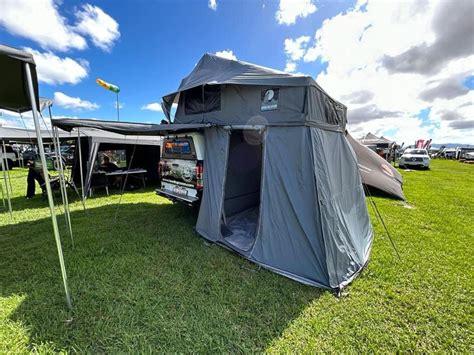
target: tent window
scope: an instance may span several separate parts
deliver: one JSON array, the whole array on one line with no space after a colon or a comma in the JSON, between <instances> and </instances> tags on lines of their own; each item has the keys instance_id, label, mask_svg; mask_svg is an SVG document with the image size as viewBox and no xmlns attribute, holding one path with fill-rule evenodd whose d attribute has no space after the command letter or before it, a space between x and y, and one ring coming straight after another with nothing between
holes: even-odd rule
<instances>
[{"instance_id":1,"label":"tent window","mask_svg":"<svg viewBox=\"0 0 474 355\"><path fill-rule=\"evenodd\" d=\"M205 85L201 86L184 91L184 99L185 115L191 115L210 112L217 111L221 110L221 90L219 85Z\"/></svg>"}]
</instances>

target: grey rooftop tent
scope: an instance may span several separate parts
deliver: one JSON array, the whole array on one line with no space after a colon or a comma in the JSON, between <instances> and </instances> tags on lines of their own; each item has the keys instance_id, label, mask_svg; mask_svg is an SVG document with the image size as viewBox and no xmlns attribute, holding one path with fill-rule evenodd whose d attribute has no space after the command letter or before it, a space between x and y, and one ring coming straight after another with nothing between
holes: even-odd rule
<instances>
[{"instance_id":1,"label":"grey rooftop tent","mask_svg":"<svg viewBox=\"0 0 474 355\"><path fill-rule=\"evenodd\" d=\"M333 290L339 290L349 283L362 269L368 260L373 236L355 155L345 135L346 107L331 98L309 77L295 76L239 61L234 61L207 54L199 62L189 76L184 79L177 91L163 98L164 112L171 121L170 110L174 101L179 104L172 124L154 125L88 121L86 126L128 135L171 135L193 131L203 132L205 138L204 189L195 230L208 240L219 244L264 267L303 283ZM64 130L82 122L73 120L52 123Z\"/></svg>"},{"instance_id":2,"label":"grey rooftop tent","mask_svg":"<svg viewBox=\"0 0 474 355\"><path fill-rule=\"evenodd\" d=\"M213 127L204 128L205 143L204 188L196 228L203 237L233 250L248 259L271 270L306 284L337 290L348 284L362 269L368 261L373 235L355 155L345 136L346 107L334 100L309 77L293 75L239 61L228 60L206 53L176 91L163 98L163 108L169 119L172 104L178 102L173 124L209 124Z\"/></svg>"},{"instance_id":3,"label":"grey rooftop tent","mask_svg":"<svg viewBox=\"0 0 474 355\"><path fill-rule=\"evenodd\" d=\"M354 153L345 137L346 107L334 100L310 77L293 75L239 61L230 60L205 54L189 75L183 79L177 91L163 98L164 111L169 114L172 102L179 102L173 123L180 124L207 123L215 126L204 129L205 140L204 189L196 227L197 232L207 239L229 248L255 263L303 283L329 289L338 290L348 284L362 269L368 260L372 239L372 230L365 202L364 193Z\"/></svg>"}]
</instances>

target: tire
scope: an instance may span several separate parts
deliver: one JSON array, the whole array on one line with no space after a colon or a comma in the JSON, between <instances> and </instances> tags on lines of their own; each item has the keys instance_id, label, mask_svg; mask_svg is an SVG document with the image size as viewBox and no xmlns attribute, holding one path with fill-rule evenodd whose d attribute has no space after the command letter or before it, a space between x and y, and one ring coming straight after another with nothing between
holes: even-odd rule
<instances>
[{"instance_id":1,"label":"tire","mask_svg":"<svg viewBox=\"0 0 474 355\"><path fill-rule=\"evenodd\" d=\"M10 159L7 159L7 168L8 170L12 170L14 166L14 162Z\"/></svg>"},{"instance_id":2,"label":"tire","mask_svg":"<svg viewBox=\"0 0 474 355\"><path fill-rule=\"evenodd\" d=\"M406 166L402 165L397 166L400 168L398 169L405 169L405 167Z\"/></svg>"}]
</instances>

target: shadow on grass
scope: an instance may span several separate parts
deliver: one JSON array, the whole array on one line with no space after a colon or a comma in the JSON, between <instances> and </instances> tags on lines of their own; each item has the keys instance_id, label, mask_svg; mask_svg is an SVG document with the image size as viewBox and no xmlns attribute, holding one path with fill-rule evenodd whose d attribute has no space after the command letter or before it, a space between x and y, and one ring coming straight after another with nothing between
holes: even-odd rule
<instances>
[{"instance_id":1,"label":"shadow on grass","mask_svg":"<svg viewBox=\"0 0 474 355\"><path fill-rule=\"evenodd\" d=\"M0 227L0 296L25 295L24 299L8 316L11 321L19 321L29 329L29 349L42 347L47 350L97 351L137 351L210 352L261 351L295 319L307 305L323 293L318 289L302 285L265 270L254 272L254 265L220 247L208 244L193 231L195 217L188 208L180 205L139 203L121 205L119 218L114 225L115 204L72 213L75 241L74 250L64 230L62 234L66 265L75 309L69 313L65 304L57 255L49 219Z\"/></svg>"},{"instance_id":2,"label":"shadow on grass","mask_svg":"<svg viewBox=\"0 0 474 355\"><path fill-rule=\"evenodd\" d=\"M17 196L11 198L12 211L21 211L29 209L49 208L47 196L41 194L41 189L37 188L36 190L36 194L33 198L29 199L26 198L26 184L25 186L23 195L23 191L20 197L17 190L15 192ZM129 194L145 193L154 191L157 186L148 186L145 188L141 188L133 190L124 191L124 193ZM78 195L73 189L68 187L68 200L70 204L82 201ZM105 190L98 190L93 196L86 198L86 206L88 201L93 201L96 199L107 197ZM60 189L55 189L53 192L53 196L56 206L62 206L62 199ZM110 189L110 193L109 196L120 196L120 190L116 189ZM0 209L0 213L4 212L8 213L7 209Z\"/></svg>"}]
</instances>

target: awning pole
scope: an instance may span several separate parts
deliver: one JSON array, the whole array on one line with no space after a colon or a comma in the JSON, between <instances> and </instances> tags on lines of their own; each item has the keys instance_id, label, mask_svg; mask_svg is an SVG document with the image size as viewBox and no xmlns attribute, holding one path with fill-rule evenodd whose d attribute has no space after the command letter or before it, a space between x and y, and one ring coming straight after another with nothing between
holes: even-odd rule
<instances>
[{"instance_id":1,"label":"awning pole","mask_svg":"<svg viewBox=\"0 0 474 355\"><path fill-rule=\"evenodd\" d=\"M5 196L4 193L3 185L4 184L0 183L0 189L2 193L2 200L3 208L6 208Z\"/></svg>"},{"instance_id":2,"label":"awning pole","mask_svg":"<svg viewBox=\"0 0 474 355\"><path fill-rule=\"evenodd\" d=\"M82 158L81 139L80 133L80 129L79 127L77 128L78 134L78 141L77 148L79 152L78 156L79 156L80 179L81 185L81 193L83 209L85 210L86 208L85 201L84 186L83 169Z\"/></svg>"},{"instance_id":3,"label":"awning pole","mask_svg":"<svg viewBox=\"0 0 474 355\"><path fill-rule=\"evenodd\" d=\"M9 209L10 219L13 220L11 203L10 192L8 186L7 179L7 175L6 168L7 170L6 156L6 152L4 144L3 146L2 157L1 161L3 173L4 183L4 185L7 197L7 201Z\"/></svg>"},{"instance_id":4,"label":"awning pole","mask_svg":"<svg viewBox=\"0 0 474 355\"><path fill-rule=\"evenodd\" d=\"M99 143L93 142L94 143L88 145L92 148L90 148L87 174L86 177L85 196L86 194L86 197L90 190L92 181L92 176L94 168L94 164L97 156L98 151Z\"/></svg>"},{"instance_id":5,"label":"awning pole","mask_svg":"<svg viewBox=\"0 0 474 355\"><path fill-rule=\"evenodd\" d=\"M25 62L25 69L31 106L37 139L38 147L47 193L50 210L54 236L55 238L58 254L67 304L70 309L72 309L72 305L67 280L67 276L63 254L60 237L55 211L55 207L49 178L44 149L39 122L34 88L29 64Z\"/></svg>"},{"instance_id":6,"label":"awning pole","mask_svg":"<svg viewBox=\"0 0 474 355\"><path fill-rule=\"evenodd\" d=\"M52 130L54 147L55 151L56 159L57 164L59 164L59 176L60 186L65 217L66 222L73 247L74 247L74 241L71 222L69 205L64 174L63 164L62 159L62 155L60 151L60 141L59 141L57 128L53 128Z\"/></svg>"},{"instance_id":7,"label":"awning pole","mask_svg":"<svg viewBox=\"0 0 474 355\"><path fill-rule=\"evenodd\" d=\"M10 170L10 166L9 168L8 161L6 155L6 149L5 140L2 140L3 149L5 162L5 166L7 167L7 174L9 185L10 190L10 194L13 195L13 191L11 183Z\"/></svg>"}]
</instances>

